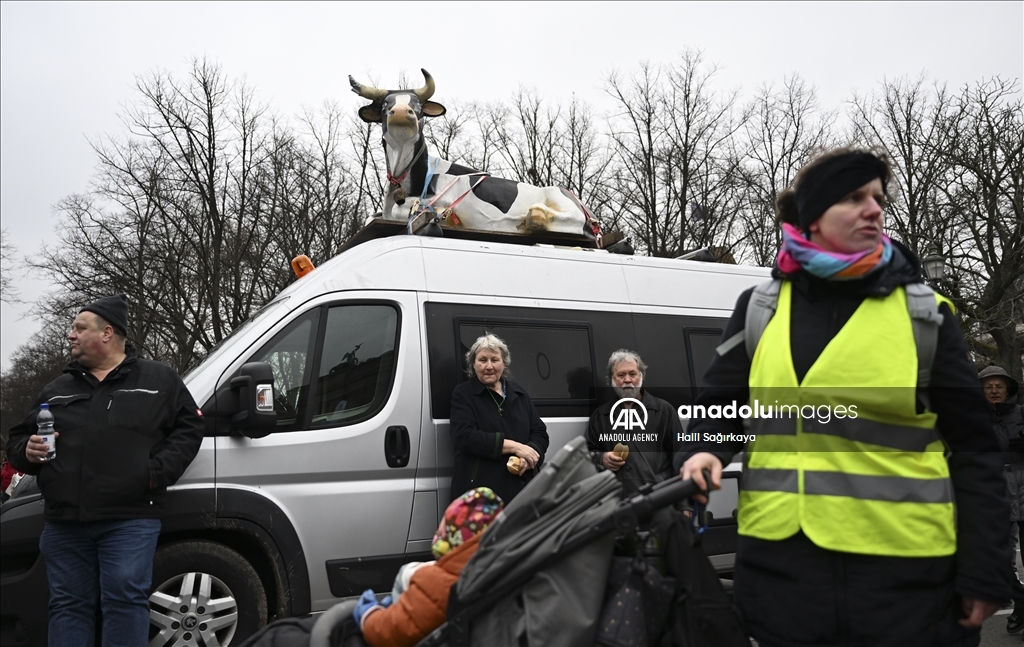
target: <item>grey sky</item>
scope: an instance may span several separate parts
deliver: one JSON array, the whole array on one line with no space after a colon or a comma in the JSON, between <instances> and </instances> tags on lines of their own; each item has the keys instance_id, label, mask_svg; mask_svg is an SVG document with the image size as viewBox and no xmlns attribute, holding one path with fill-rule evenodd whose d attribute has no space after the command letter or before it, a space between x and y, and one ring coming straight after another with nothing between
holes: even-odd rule
<instances>
[{"instance_id":1,"label":"grey sky","mask_svg":"<svg viewBox=\"0 0 1024 647\"><path fill-rule=\"evenodd\" d=\"M856 91L871 92L882 79L922 73L954 86L999 74L1011 80L1024 78L1024 3L642 3L326 3L1 3L0 8L0 172L0 218L20 256L35 253L58 224L52 208L64 195L87 190L96 163L88 141L125 131L116 116L133 95L134 76L163 68L180 75L191 57L205 55L220 63L229 78L245 77L275 113L288 117L331 98L355 111L362 102L348 91L347 74L392 84L400 73L428 69L437 80L437 101L507 99L521 84L535 89L543 96L561 100L575 93L600 109L606 104L602 84L612 69L629 70L642 60L671 61L686 47L703 48L706 60L720 65L716 89L739 89L745 98L758 86L796 72L817 87L823 107L838 108ZM30 305L0 307L0 358L5 369L11 354L40 324L26 315ZM23 298L30 300L48 288L16 267L13 271Z\"/></svg>"}]
</instances>

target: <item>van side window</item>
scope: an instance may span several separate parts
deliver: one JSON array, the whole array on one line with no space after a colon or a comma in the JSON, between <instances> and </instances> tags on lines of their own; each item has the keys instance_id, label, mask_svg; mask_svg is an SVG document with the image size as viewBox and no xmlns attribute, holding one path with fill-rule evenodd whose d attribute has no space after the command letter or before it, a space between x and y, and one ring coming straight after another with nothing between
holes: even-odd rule
<instances>
[{"instance_id":1,"label":"van side window","mask_svg":"<svg viewBox=\"0 0 1024 647\"><path fill-rule=\"evenodd\" d=\"M688 355L684 335L684 327L688 323L683 317L659 314L632 314L636 343L635 349L649 367L644 379L644 388L653 395L666 400L675 406L692 403L693 398Z\"/></svg>"},{"instance_id":2,"label":"van side window","mask_svg":"<svg viewBox=\"0 0 1024 647\"><path fill-rule=\"evenodd\" d=\"M690 352L693 381L695 391L699 390L703 376L710 364L715 354L715 350L720 342L721 330L688 330L687 339Z\"/></svg>"},{"instance_id":3,"label":"van side window","mask_svg":"<svg viewBox=\"0 0 1024 647\"><path fill-rule=\"evenodd\" d=\"M270 364L274 377L275 410L278 416L277 431L288 431L301 428L303 422L311 371L310 361L312 345L319 318L319 308L303 315L279 333L259 351L250 361L262 361Z\"/></svg>"},{"instance_id":4,"label":"van side window","mask_svg":"<svg viewBox=\"0 0 1024 647\"><path fill-rule=\"evenodd\" d=\"M378 304L354 304L330 307L327 315L312 412L311 427L347 425L368 419L378 412L387 400L393 382L399 315L392 305Z\"/></svg>"},{"instance_id":5,"label":"van side window","mask_svg":"<svg viewBox=\"0 0 1024 647\"><path fill-rule=\"evenodd\" d=\"M523 386L533 400L589 400L589 391L593 383L593 370L590 332L588 327L545 325L517 325L463 321L458 323L463 357L478 337L486 333L494 333L508 344L512 359L510 370L513 379Z\"/></svg>"}]
</instances>

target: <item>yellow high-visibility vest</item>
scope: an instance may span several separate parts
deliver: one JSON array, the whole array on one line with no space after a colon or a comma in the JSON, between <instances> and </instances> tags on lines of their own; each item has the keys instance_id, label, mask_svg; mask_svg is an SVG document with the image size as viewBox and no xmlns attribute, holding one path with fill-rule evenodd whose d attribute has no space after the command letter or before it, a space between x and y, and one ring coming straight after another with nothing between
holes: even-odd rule
<instances>
[{"instance_id":1,"label":"yellow high-visibility vest","mask_svg":"<svg viewBox=\"0 0 1024 647\"><path fill-rule=\"evenodd\" d=\"M917 352L904 288L899 288L885 298L866 298L798 383L790 343L792 287L788 281L782 284L776 311L755 349L749 376L752 442L748 445L738 511L739 534L767 540L783 540L801 531L820 548L844 552L888 556L920 557L952 555L956 549L954 500L944 445L935 428L935 413L916 413Z\"/></svg>"}]
</instances>

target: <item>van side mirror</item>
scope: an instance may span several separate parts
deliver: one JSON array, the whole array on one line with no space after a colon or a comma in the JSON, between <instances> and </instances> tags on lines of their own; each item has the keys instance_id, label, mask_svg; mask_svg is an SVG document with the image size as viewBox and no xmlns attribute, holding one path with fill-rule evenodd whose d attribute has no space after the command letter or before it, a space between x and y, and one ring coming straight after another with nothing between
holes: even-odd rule
<instances>
[{"instance_id":1,"label":"van side mirror","mask_svg":"<svg viewBox=\"0 0 1024 647\"><path fill-rule=\"evenodd\" d=\"M277 414L274 407L273 374L269 364L265 362L252 362L243 365L238 371L236 375L218 389L216 395L216 408L212 411L203 411L207 415L229 417L231 431L237 431L250 438L262 438L273 432L277 423Z\"/></svg>"}]
</instances>

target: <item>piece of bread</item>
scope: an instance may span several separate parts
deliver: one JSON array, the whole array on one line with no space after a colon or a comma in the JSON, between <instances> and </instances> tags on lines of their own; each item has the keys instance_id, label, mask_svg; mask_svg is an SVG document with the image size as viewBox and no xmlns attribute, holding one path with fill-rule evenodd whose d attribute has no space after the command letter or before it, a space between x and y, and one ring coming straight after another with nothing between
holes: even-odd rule
<instances>
[{"instance_id":1,"label":"piece of bread","mask_svg":"<svg viewBox=\"0 0 1024 647\"><path fill-rule=\"evenodd\" d=\"M508 459L507 466L509 472L515 475L520 475L525 471L526 463L523 459L513 455Z\"/></svg>"},{"instance_id":2,"label":"piece of bread","mask_svg":"<svg viewBox=\"0 0 1024 647\"><path fill-rule=\"evenodd\" d=\"M629 452L629 447L626 445L621 443L617 443L613 449L612 452L614 455L623 460L627 459Z\"/></svg>"}]
</instances>

